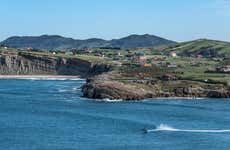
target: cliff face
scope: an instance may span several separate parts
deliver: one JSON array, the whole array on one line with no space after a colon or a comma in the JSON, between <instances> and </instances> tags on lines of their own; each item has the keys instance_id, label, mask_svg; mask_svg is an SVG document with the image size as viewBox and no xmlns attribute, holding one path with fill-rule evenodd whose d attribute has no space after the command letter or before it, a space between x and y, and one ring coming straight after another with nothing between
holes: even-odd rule
<instances>
[{"instance_id":1,"label":"cliff face","mask_svg":"<svg viewBox=\"0 0 230 150\"><path fill-rule=\"evenodd\" d=\"M114 76L113 72L109 72L98 76L95 76L89 79L87 79L87 83L82 87L82 91L85 97L96 99L113 99L132 100L139 100L147 98L151 98L156 96L156 94L155 92L150 90L146 90L142 88L139 88L133 85L127 84L117 81L111 80L110 77L114 77Z\"/></svg>"},{"instance_id":2,"label":"cliff face","mask_svg":"<svg viewBox=\"0 0 230 150\"><path fill-rule=\"evenodd\" d=\"M9 53L4 53L0 54L0 74L3 75L74 75L82 77L87 77L87 76L99 74L110 70L110 68L108 65L98 64L94 64L87 61L75 58L62 58L46 56L30 54L31 53L21 53L7 52Z\"/></svg>"},{"instance_id":3,"label":"cliff face","mask_svg":"<svg viewBox=\"0 0 230 150\"><path fill-rule=\"evenodd\" d=\"M115 75L117 73L110 72L101 75L95 76L87 80L87 83L83 86L82 91L85 97L97 99L112 99L135 100L140 100L150 98L180 97L191 98L197 97L202 98L230 98L230 88L220 84L204 84L191 81L174 81L165 83L162 81L164 83L145 83L144 81L140 83L130 82L121 82L118 80L113 80L120 77ZM172 86L169 85L174 85Z\"/></svg>"}]
</instances>

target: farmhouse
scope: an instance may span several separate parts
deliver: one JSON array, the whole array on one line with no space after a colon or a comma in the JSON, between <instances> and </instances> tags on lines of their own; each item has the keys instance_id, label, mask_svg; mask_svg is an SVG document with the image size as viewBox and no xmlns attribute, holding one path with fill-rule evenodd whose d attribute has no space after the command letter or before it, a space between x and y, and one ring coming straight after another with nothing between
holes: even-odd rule
<instances>
[{"instance_id":1,"label":"farmhouse","mask_svg":"<svg viewBox=\"0 0 230 150\"><path fill-rule=\"evenodd\" d=\"M217 66L216 71L221 72L228 73L229 72L230 74L230 65L226 65L224 66L218 67Z\"/></svg>"},{"instance_id":2,"label":"farmhouse","mask_svg":"<svg viewBox=\"0 0 230 150\"><path fill-rule=\"evenodd\" d=\"M177 68L177 64L170 64L166 66L169 68Z\"/></svg>"},{"instance_id":3,"label":"farmhouse","mask_svg":"<svg viewBox=\"0 0 230 150\"><path fill-rule=\"evenodd\" d=\"M141 64L145 64L147 61L147 59L145 55L143 54L136 54L133 58L133 62L136 62Z\"/></svg>"},{"instance_id":4,"label":"farmhouse","mask_svg":"<svg viewBox=\"0 0 230 150\"><path fill-rule=\"evenodd\" d=\"M174 51L170 53L170 56L173 57L177 57L177 53Z\"/></svg>"}]
</instances>

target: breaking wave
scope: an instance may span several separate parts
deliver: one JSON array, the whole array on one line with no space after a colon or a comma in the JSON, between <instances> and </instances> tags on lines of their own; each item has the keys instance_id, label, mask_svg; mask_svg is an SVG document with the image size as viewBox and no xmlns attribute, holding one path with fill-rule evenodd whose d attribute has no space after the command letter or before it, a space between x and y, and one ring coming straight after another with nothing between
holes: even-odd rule
<instances>
[{"instance_id":1,"label":"breaking wave","mask_svg":"<svg viewBox=\"0 0 230 150\"><path fill-rule=\"evenodd\" d=\"M112 102L110 103L117 102L122 102L124 100L120 99L115 99L113 100L109 99L105 98L107 99L101 99L103 100L98 99L97 101L106 102Z\"/></svg>"},{"instance_id":2,"label":"breaking wave","mask_svg":"<svg viewBox=\"0 0 230 150\"><path fill-rule=\"evenodd\" d=\"M81 87L65 87L57 89L59 93L60 92L61 93L66 92L70 92L81 91Z\"/></svg>"},{"instance_id":3,"label":"breaking wave","mask_svg":"<svg viewBox=\"0 0 230 150\"><path fill-rule=\"evenodd\" d=\"M186 132L201 133L222 133L229 132L230 134L230 130L190 130L180 129L174 128L170 126L163 124L160 125L155 128L157 129L151 129L146 131L151 132L161 132L165 131L172 132Z\"/></svg>"}]
</instances>

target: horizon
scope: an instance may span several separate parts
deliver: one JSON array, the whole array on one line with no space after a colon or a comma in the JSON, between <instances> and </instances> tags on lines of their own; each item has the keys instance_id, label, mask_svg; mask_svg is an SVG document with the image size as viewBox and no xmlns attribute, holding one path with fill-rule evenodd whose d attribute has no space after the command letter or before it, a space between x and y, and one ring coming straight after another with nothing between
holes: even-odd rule
<instances>
[{"instance_id":1,"label":"horizon","mask_svg":"<svg viewBox=\"0 0 230 150\"><path fill-rule=\"evenodd\" d=\"M79 1L69 0L68 2L61 0L51 0L47 1L43 0L32 2L28 0L23 0L19 1L13 0L10 1L4 0L0 2L2 8L0 11L1 14L5 14L2 18L0 41L2 41L13 36L29 36L52 35L58 35L75 39L81 39L98 38L107 40L116 39L134 34L142 35L147 34L153 35L179 42L196 40L197 39L209 39L225 41L230 41L228 26L230 26L230 10L229 12L230 4L227 0L206 0L202 1L195 0L191 2L185 2L181 0L164 0L160 2L153 2L149 0L145 0L141 2L137 0L134 1L128 0L124 2L120 0L114 1L98 0L94 1L86 0L77 0Z\"/></svg>"}]
</instances>

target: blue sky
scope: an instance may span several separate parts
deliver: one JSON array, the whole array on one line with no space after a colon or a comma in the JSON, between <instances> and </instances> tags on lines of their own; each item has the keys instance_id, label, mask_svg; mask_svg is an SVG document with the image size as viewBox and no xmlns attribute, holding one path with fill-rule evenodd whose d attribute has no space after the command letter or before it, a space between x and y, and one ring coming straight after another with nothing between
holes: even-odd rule
<instances>
[{"instance_id":1,"label":"blue sky","mask_svg":"<svg viewBox=\"0 0 230 150\"><path fill-rule=\"evenodd\" d=\"M1 16L0 29L0 40L3 40L8 37L16 35L40 35L47 34L51 35L55 34L78 39L84 39L93 37L97 37L107 39L118 38L132 34L143 34L148 33L178 41L184 41L202 38L206 38L230 41L230 32L229 28L230 24L230 0L0 0L0 12Z\"/></svg>"}]
</instances>

